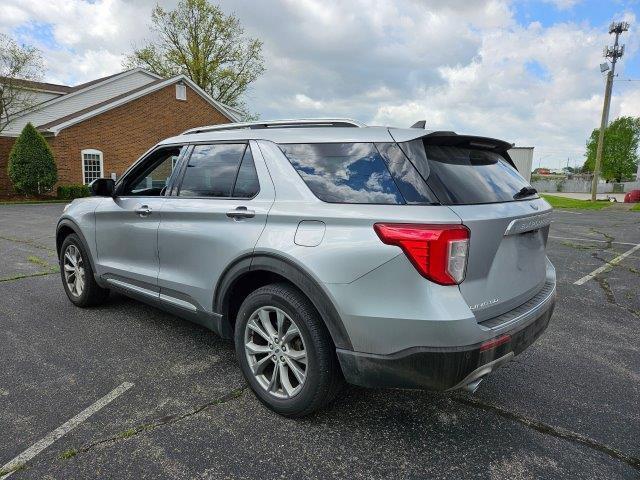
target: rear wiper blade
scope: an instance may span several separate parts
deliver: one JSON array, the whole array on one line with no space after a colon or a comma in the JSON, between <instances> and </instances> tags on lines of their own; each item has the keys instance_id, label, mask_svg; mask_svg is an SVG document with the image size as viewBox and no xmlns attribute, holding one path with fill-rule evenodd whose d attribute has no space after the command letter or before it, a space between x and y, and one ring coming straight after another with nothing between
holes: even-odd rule
<instances>
[{"instance_id":1,"label":"rear wiper blade","mask_svg":"<svg viewBox=\"0 0 640 480\"><path fill-rule=\"evenodd\" d=\"M538 193L536 189L532 187L528 186L530 187L523 187L520 191L513 195L513 199L515 200L523 198L534 195Z\"/></svg>"}]
</instances>

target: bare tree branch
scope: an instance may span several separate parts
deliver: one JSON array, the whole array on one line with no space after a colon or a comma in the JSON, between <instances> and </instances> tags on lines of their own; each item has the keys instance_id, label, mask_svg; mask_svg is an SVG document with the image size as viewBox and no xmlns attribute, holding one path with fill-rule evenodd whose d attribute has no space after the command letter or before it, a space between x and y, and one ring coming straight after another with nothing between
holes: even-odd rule
<instances>
[{"instance_id":1,"label":"bare tree branch","mask_svg":"<svg viewBox=\"0 0 640 480\"><path fill-rule=\"evenodd\" d=\"M40 51L33 47L20 45L6 35L0 33L0 132L4 130L16 115L32 109L36 104L36 97L33 90L29 88L28 82L41 79L44 68Z\"/></svg>"}]
</instances>

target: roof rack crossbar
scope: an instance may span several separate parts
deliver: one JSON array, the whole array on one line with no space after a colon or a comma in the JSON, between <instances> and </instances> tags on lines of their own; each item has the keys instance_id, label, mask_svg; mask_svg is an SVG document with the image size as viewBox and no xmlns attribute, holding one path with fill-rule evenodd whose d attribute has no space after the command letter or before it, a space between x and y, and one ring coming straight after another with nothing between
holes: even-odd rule
<instances>
[{"instance_id":1,"label":"roof rack crossbar","mask_svg":"<svg viewBox=\"0 0 640 480\"><path fill-rule=\"evenodd\" d=\"M204 126L193 128L185 131L181 135L218 131L245 129L291 128L333 127L365 127L366 125L358 121L344 118L323 118L319 119L310 119L278 120L234 123Z\"/></svg>"}]
</instances>

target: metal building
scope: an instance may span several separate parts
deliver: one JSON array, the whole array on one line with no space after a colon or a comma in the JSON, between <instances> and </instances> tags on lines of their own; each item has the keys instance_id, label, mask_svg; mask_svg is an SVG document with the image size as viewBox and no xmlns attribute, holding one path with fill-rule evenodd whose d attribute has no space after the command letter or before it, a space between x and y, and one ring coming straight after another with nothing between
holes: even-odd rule
<instances>
[{"instance_id":1,"label":"metal building","mask_svg":"<svg viewBox=\"0 0 640 480\"><path fill-rule=\"evenodd\" d=\"M514 147L508 151L511 158L515 164L520 174L528 181L530 181L531 177L533 159L534 147Z\"/></svg>"}]
</instances>

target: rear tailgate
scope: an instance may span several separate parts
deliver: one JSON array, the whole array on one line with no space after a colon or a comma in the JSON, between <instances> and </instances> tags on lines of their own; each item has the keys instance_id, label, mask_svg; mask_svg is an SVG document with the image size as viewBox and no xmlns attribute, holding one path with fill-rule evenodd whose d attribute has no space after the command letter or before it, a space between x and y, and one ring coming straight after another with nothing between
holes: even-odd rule
<instances>
[{"instance_id":1,"label":"rear tailgate","mask_svg":"<svg viewBox=\"0 0 640 480\"><path fill-rule=\"evenodd\" d=\"M435 132L400 144L406 155L416 167L440 203L449 207L470 230L466 277L458 287L479 322L502 314L526 302L544 288L546 276L546 245L550 221L551 208L547 202L539 198L529 184L518 172L506 152L512 145L502 141L488 138L457 135L452 132Z\"/></svg>"},{"instance_id":2,"label":"rear tailgate","mask_svg":"<svg viewBox=\"0 0 640 480\"><path fill-rule=\"evenodd\" d=\"M544 287L546 275L546 255L545 251L549 228L551 209L543 199L484 205L459 205L450 207L470 230L469 253L465 280L460 284L460 290L479 322L504 313L526 302Z\"/></svg>"}]
</instances>

